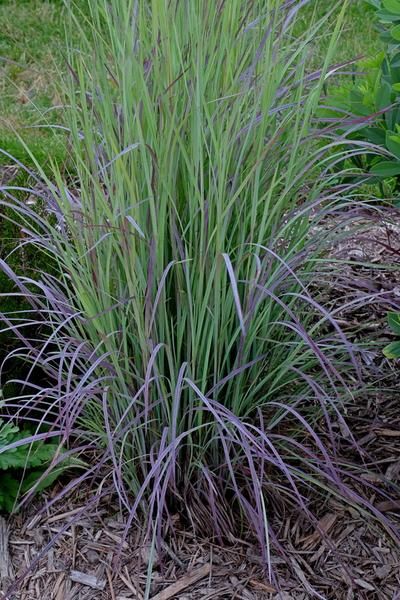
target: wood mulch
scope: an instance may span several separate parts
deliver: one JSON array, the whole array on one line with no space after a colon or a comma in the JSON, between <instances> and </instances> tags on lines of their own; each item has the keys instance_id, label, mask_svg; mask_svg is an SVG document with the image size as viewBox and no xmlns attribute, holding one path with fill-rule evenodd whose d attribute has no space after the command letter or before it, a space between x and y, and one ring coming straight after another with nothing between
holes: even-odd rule
<instances>
[{"instance_id":1,"label":"wood mulch","mask_svg":"<svg viewBox=\"0 0 400 600\"><path fill-rule=\"evenodd\" d=\"M141 545L134 532L122 544L123 523L119 516L118 506L113 504L110 498L103 499L95 512L77 521L63 532L48 551L42 553L47 543L58 534L87 501L88 490L81 490L73 495L63 509L37 518L37 506L32 506L26 514L12 517L9 522L9 577L2 580L4 590L12 579L21 578L17 593L11 597L23 600L44 600L101 599L120 600L145 597L147 573L151 556L150 548ZM163 545L163 555L161 561L155 556L150 588L150 599L155 600L168 600L172 598L210 600L216 598L242 598L258 600L276 589L265 581L260 563L249 559L246 553L247 548L238 545L227 548L221 548L210 542L197 540L186 531L180 531L177 522L177 536ZM114 559L119 555L119 569L114 568ZM34 561L38 562L30 572L29 567Z\"/></svg>"},{"instance_id":2,"label":"wood mulch","mask_svg":"<svg viewBox=\"0 0 400 600\"><path fill-rule=\"evenodd\" d=\"M379 523L366 518L355 509L349 508L330 500L321 510L320 529L305 534L306 528L298 516L290 514L281 525L281 539L287 553L287 560L274 556L272 562L280 582L280 591L270 583L264 573L257 549L248 543L237 540L222 548L211 541L197 539L176 521L176 535L164 544L161 560L155 557L148 597L152 600L168 600L174 598L182 600L240 599L249 600L306 600L310 598L349 600L393 600L400 591L400 548ZM10 518L8 524L8 539L3 535L9 554L3 552L0 562L1 586L5 591L12 580L19 580L17 592L4 598L23 600L104 600L144 599L151 549L140 545L139 532L133 532L121 546L124 526L117 507L110 498L103 499L95 511L77 520L71 526L67 525L87 502L90 491L81 487L64 505L38 517L39 504L32 503L28 511ZM387 506L387 514L400 523L395 514L396 507ZM114 560L120 552L120 567L116 570ZM48 542L58 535L50 549L46 549ZM400 460L400 448L395 449Z\"/></svg>"}]
</instances>

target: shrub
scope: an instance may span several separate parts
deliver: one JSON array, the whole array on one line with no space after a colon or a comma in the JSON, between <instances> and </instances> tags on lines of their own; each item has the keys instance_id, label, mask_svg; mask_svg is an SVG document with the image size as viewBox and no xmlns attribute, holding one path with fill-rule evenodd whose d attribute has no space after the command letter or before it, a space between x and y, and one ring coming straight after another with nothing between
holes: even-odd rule
<instances>
[{"instance_id":1,"label":"shrub","mask_svg":"<svg viewBox=\"0 0 400 600\"><path fill-rule=\"evenodd\" d=\"M365 0L376 9L375 15L381 32L381 38L385 45L383 51L373 57L362 60L358 65L358 73L353 74L353 84L346 83L333 94L329 101L339 112L334 110L333 114L340 114L343 121L343 113L349 117L345 129L350 139L364 142L371 147L365 149L364 154L357 153L351 158L357 167L373 176L368 181L373 184L386 179L393 183L390 190L395 193L398 202L400 167L400 50L399 46L400 16L399 4L395 1ZM328 112L332 114L331 108Z\"/></svg>"},{"instance_id":2,"label":"shrub","mask_svg":"<svg viewBox=\"0 0 400 600\"><path fill-rule=\"evenodd\" d=\"M22 322L4 314L2 321L19 335L26 360L44 369L51 384L31 386L31 393L13 401L54 419L53 434L74 444L77 452L94 446L98 459L87 472L108 476L129 516L127 526L145 513L149 535L156 539L165 531L170 513L177 510L197 528L211 527L220 538L241 525L253 530L269 565L270 544L276 540L271 521L273 507L285 500L313 519L307 500L309 490L333 493L373 509L345 484L336 461L331 415L345 426L340 407L348 390L344 379L349 368L358 369L355 351L327 310L310 294L310 287L323 276L317 270L326 235L317 236L313 224L340 204L338 189L332 189L328 173L333 140L326 150L318 145L317 109L340 26L339 19L321 72L306 73L308 44L326 21L315 22L299 40L292 35L300 4L280 0L224 1L100 0L90 5L90 39L80 25L85 15L76 14L71 25L81 33L81 51L70 51L71 73L68 120L76 181L68 187L56 167L42 195L57 223L30 213L26 205L11 198L7 201L19 210L27 239L58 264L57 278L43 270L38 282L17 274L4 261L1 266L32 305L32 322L41 317L47 334L33 342L23 334L29 315Z\"/></svg>"}]
</instances>

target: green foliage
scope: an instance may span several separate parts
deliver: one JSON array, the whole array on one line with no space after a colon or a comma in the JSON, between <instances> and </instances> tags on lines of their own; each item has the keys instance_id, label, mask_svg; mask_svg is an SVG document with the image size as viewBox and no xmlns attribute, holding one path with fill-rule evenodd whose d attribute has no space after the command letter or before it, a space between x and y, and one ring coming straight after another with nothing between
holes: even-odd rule
<instances>
[{"instance_id":1,"label":"green foliage","mask_svg":"<svg viewBox=\"0 0 400 600\"><path fill-rule=\"evenodd\" d=\"M365 142L373 145L370 150L361 155L357 153L352 159L357 168L374 176L367 181L374 185L378 183L383 194L382 182L389 186L390 196L394 194L396 203L400 192L400 40L399 36L400 26L400 13L397 12L398 0L366 0L375 10L375 16L384 46L384 50L360 62L357 66L358 75L354 75L351 83L345 83L332 94L328 104L335 107L326 111L330 116L348 114L351 122L343 131L347 133L347 139ZM359 118L361 124L355 129L354 117Z\"/></svg>"},{"instance_id":2,"label":"green foliage","mask_svg":"<svg viewBox=\"0 0 400 600\"><path fill-rule=\"evenodd\" d=\"M57 468L52 470L50 474L43 477L44 472L60 448L57 443L29 442L9 448L23 441L32 434L25 430L21 430L11 422L5 422L0 418L0 472L0 509L11 513L14 508L19 496L27 492L36 485L35 491L38 492L43 490L54 482L63 469Z\"/></svg>"},{"instance_id":3,"label":"green foliage","mask_svg":"<svg viewBox=\"0 0 400 600\"><path fill-rule=\"evenodd\" d=\"M384 159L374 152L366 153L362 156L358 155L353 158L353 162L360 168L375 175L379 178L397 177L400 173L400 56L400 52L394 54L388 53L381 53L375 58L366 60L358 65L359 70L366 74L349 85L346 85L336 91L333 97L333 105L352 116L366 118L366 124L348 135L348 139L365 141L381 148L382 154L388 155ZM371 179L370 183L375 183L376 179ZM350 126L353 130L355 125Z\"/></svg>"},{"instance_id":4,"label":"green foliage","mask_svg":"<svg viewBox=\"0 0 400 600\"><path fill-rule=\"evenodd\" d=\"M400 41L400 0L364 0L376 10L376 17L378 21L378 28L380 32L382 41L389 46L396 46Z\"/></svg>"},{"instance_id":5,"label":"green foliage","mask_svg":"<svg viewBox=\"0 0 400 600\"><path fill-rule=\"evenodd\" d=\"M389 343L384 349L384 353L387 358L394 359L400 359L400 340ZM400 335L400 313L395 313L393 312L388 314L388 323L391 329L395 334Z\"/></svg>"}]
</instances>

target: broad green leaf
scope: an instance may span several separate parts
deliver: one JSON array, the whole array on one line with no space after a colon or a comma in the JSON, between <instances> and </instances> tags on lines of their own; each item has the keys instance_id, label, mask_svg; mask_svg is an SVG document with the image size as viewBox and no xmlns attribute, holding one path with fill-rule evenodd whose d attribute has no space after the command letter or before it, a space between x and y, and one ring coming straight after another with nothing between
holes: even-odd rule
<instances>
[{"instance_id":1,"label":"broad green leaf","mask_svg":"<svg viewBox=\"0 0 400 600\"><path fill-rule=\"evenodd\" d=\"M388 323L390 327L395 333L400 334L400 313L399 313L392 312L388 314Z\"/></svg>"},{"instance_id":2,"label":"broad green leaf","mask_svg":"<svg viewBox=\"0 0 400 600\"><path fill-rule=\"evenodd\" d=\"M392 86L386 81L382 81L380 86L377 91L376 96L376 106L379 111L387 107L391 104L392 94Z\"/></svg>"},{"instance_id":3,"label":"broad green leaf","mask_svg":"<svg viewBox=\"0 0 400 600\"><path fill-rule=\"evenodd\" d=\"M383 0L383 7L389 12L400 16L400 0Z\"/></svg>"},{"instance_id":4,"label":"broad green leaf","mask_svg":"<svg viewBox=\"0 0 400 600\"><path fill-rule=\"evenodd\" d=\"M377 14L378 19L384 22L397 22L398 18L397 14L394 14L387 11L379 11Z\"/></svg>"},{"instance_id":5,"label":"broad green leaf","mask_svg":"<svg viewBox=\"0 0 400 600\"><path fill-rule=\"evenodd\" d=\"M2 420L0 420L0 449L5 446L9 444L14 437L15 434L19 432L19 428L10 422L6 423Z\"/></svg>"},{"instance_id":6,"label":"broad green leaf","mask_svg":"<svg viewBox=\"0 0 400 600\"><path fill-rule=\"evenodd\" d=\"M396 25L392 27L390 32L392 36L396 41L400 41L400 25Z\"/></svg>"},{"instance_id":7,"label":"broad green leaf","mask_svg":"<svg viewBox=\"0 0 400 600\"><path fill-rule=\"evenodd\" d=\"M387 133L386 131L386 146L390 152L392 152L400 161L400 136L388 131Z\"/></svg>"},{"instance_id":8,"label":"broad green leaf","mask_svg":"<svg viewBox=\"0 0 400 600\"><path fill-rule=\"evenodd\" d=\"M384 348L383 352L386 357L390 359L396 359L400 358L400 341L396 341L391 343Z\"/></svg>"},{"instance_id":9,"label":"broad green leaf","mask_svg":"<svg viewBox=\"0 0 400 600\"><path fill-rule=\"evenodd\" d=\"M393 55L390 65L392 69L396 69L400 67L400 53L397 53L394 57Z\"/></svg>"},{"instance_id":10,"label":"broad green leaf","mask_svg":"<svg viewBox=\"0 0 400 600\"><path fill-rule=\"evenodd\" d=\"M372 166L371 171L370 169L371 174L381 177L391 177L395 176L400 175L400 161L382 161Z\"/></svg>"},{"instance_id":11,"label":"broad green leaf","mask_svg":"<svg viewBox=\"0 0 400 600\"><path fill-rule=\"evenodd\" d=\"M38 443L34 444L27 444L8 450L1 452L0 450L0 470L28 468L33 468L41 466L49 462L56 452L58 448L58 444L51 444Z\"/></svg>"},{"instance_id":12,"label":"broad green leaf","mask_svg":"<svg viewBox=\"0 0 400 600\"><path fill-rule=\"evenodd\" d=\"M59 476L64 472L68 465L52 469L50 473L40 481L40 482L35 488L35 492L40 492L44 490L54 483ZM44 470L37 470L31 472L24 478L22 486L22 492L24 493L29 491L43 475Z\"/></svg>"},{"instance_id":13,"label":"broad green leaf","mask_svg":"<svg viewBox=\"0 0 400 600\"><path fill-rule=\"evenodd\" d=\"M378 145L384 145L386 140L386 134L383 128L377 127L368 127L360 131L364 133L366 137L369 142Z\"/></svg>"}]
</instances>

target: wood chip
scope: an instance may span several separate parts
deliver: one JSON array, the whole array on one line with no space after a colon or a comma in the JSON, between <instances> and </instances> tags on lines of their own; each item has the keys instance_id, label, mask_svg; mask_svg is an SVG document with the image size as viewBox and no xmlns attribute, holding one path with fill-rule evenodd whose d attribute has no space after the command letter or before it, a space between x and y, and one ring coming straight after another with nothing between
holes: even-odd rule
<instances>
[{"instance_id":1,"label":"wood chip","mask_svg":"<svg viewBox=\"0 0 400 600\"><path fill-rule=\"evenodd\" d=\"M112 576L110 571L108 568L106 572L108 581L111 596L111 600L116 600L116 597L112 580Z\"/></svg>"},{"instance_id":2,"label":"wood chip","mask_svg":"<svg viewBox=\"0 0 400 600\"><path fill-rule=\"evenodd\" d=\"M375 574L378 579L385 579L392 572L394 568L397 568L389 564L390 565L383 565L379 567L375 568Z\"/></svg>"},{"instance_id":3,"label":"wood chip","mask_svg":"<svg viewBox=\"0 0 400 600\"><path fill-rule=\"evenodd\" d=\"M46 519L47 524L51 524L60 520L64 520L71 516L72 516L82 511L82 507L78 507L74 509L63 513L52 516Z\"/></svg>"},{"instance_id":4,"label":"wood chip","mask_svg":"<svg viewBox=\"0 0 400 600\"><path fill-rule=\"evenodd\" d=\"M70 577L71 581L78 583L82 585L87 586L93 589L100 590L104 590L106 584L106 580L100 580L94 575L89 574L74 570L71 570Z\"/></svg>"},{"instance_id":5,"label":"wood chip","mask_svg":"<svg viewBox=\"0 0 400 600\"><path fill-rule=\"evenodd\" d=\"M378 435L379 434L386 437L400 437L400 430L381 429L377 430Z\"/></svg>"},{"instance_id":6,"label":"wood chip","mask_svg":"<svg viewBox=\"0 0 400 600\"><path fill-rule=\"evenodd\" d=\"M129 544L125 541L123 541L122 537L118 535L107 530L104 530L104 534L119 545L125 550L129 550Z\"/></svg>"},{"instance_id":7,"label":"wood chip","mask_svg":"<svg viewBox=\"0 0 400 600\"><path fill-rule=\"evenodd\" d=\"M0 582L7 579L13 577L13 571L9 553L9 549L8 528L7 523L3 517L0 517Z\"/></svg>"},{"instance_id":8,"label":"wood chip","mask_svg":"<svg viewBox=\"0 0 400 600\"><path fill-rule=\"evenodd\" d=\"M121 580L129 590L133 593L135 597L142 597L141 595L130 580L129 575L125 576L121 573L117 574Z\"/></svg>"},{"instance_id":9,"label":"wood chip","mask_svg":"<svg viewBox=\"0 0 400 600\"><path fill-rule=\"evenodd\" d=\"M338 515L337 513L326 513L319 521L317 527L314 532L310 535L302 539L301 541L304 542L304 547L307 548L311 547L330 531L336 522Z\"/></svg>"},{"instance_id":10,"label":"wood chip","mask_svg":"<svg viewBox=\"0 0 400 600\"><path fill-rule=\"evenodd\" d=\"M263 591L267 593L275 593L277 592L276 588L271 585L251 579L249 583L254 587L259 590Z\"/></svg>"},{"instance_id":11,"label":"wood chip","mask_svg":"<svg viewBox=\"0 0 400 600\"><path fill-rule=\"evenodd\" d=\"M212 564L208 563L186 575L157 594L153 596L152 600L168 600L175 597L178 594L198 581L209 575L211 571L211 565Z\"/></svg>"},{"instance_id":12,"label":"wood chip","mask_svg":"<svg viewBox=\"0 0 400 600\"><path fill-rule=\"evenodd\" d=\"M56 582L54 587L53 592L52 591L55 600L63 600L66 598L65 589L65 580L64 575L65 574L61 573L58 578Z\"/></svg>"},{"instance_id":13,"label":"wood chip","mask_svg":"<svg viewBox=\"0 0 400 600\"><path fill-rule=\"evenodd\" d=\"M369 591L375 591L375 587L370 584L367 582L361 579L355 579L354 582L360 587Z\"/></svg>"},{"instance_id":14,"label":"wood chip","mask_svg":"<svg viewBox=\"0 0 400 600\"><path fill-rule=\"evenodd\" d=\"M400 513L400 502L392 500L386 500L388 501L383 501L377 504L376 507L379 511L383 512L394 511L399 511Z\"/></svg>"}]
</instances>

